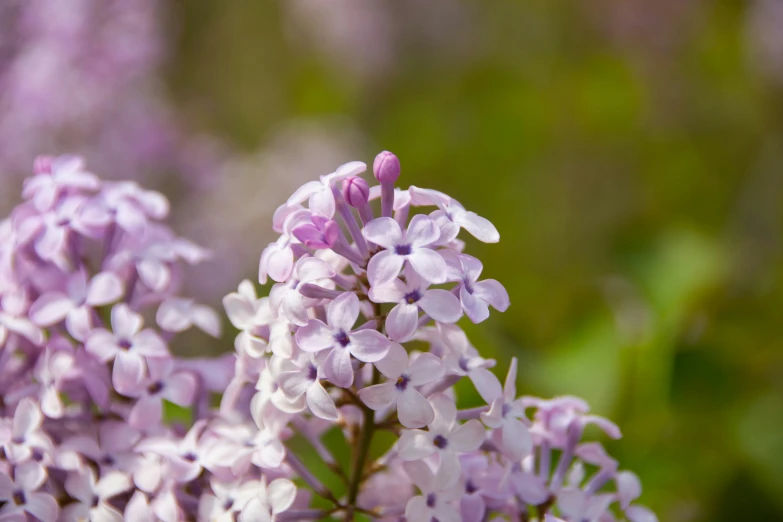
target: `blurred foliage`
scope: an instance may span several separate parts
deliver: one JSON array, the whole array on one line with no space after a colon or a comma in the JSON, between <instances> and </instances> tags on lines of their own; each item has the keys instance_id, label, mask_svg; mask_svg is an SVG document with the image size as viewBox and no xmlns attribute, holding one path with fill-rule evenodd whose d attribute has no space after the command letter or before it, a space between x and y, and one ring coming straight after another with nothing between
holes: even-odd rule
<instances>
[{"instance_id":1,"label":"blurred foliage","mask_svg":"<svg viewBox=\"0 0 783 522\"><path fill-rule=\"evenodd\" d=\"M343 117L367 136L365 162L381 149L393 150L403 160L402 182L444 190L496 224L503 238L499 245L468 244L472 253L484 261L486 275L504 282L512 298L511 309L468 331L478 348L499 360L498 371L504 375L510 355L521 358L520 391L543 395L576 393L622 426L626 438L609 446L625 467L637 471L646 486L643 501L657 511L662 521L783 520L783 123L783 91L758 73L748 58L746 21L752 2L694 0L687 2L496 0L492 2L437 2L447 19L457 6L463 15L448 41L439 43L426 34L438 13L419 13L416 2L382 2L393 26L395 59L391 68L371 77L354 75L295 30L282 2L188 0L175 5L170 14L174 48L168 75L172 96L189 112L193 125L225 136L247 151L263 145L276 128L287 120ZM635 10L643 25L623 29L612 25L612 11Z\"/></svg>"}]
</instances>

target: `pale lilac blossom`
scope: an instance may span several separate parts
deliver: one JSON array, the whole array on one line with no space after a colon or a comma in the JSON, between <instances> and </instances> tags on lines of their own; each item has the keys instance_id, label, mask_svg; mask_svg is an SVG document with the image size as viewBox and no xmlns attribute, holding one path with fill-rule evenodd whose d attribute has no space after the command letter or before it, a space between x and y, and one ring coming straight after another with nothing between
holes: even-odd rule
<instances>
[{"instance_id":1,"label":"pale lilac blossom","mask_svg":"<svg viewBox=\"0 0 783 522\"><path fill-rule=\"evenodd\" d=\"M440 359L430 353L423 353L409 361L409 356L403 347L396 343L391 343L389 351L385 358L375 363L377 368L390 380L385 383L369 386L359 391L359 396L367 406L374 410L382 410L395 405L400 423L407 428L419 428L433 422L435 414L431 405L416 388L439 379L443 373Z\"/></svg>"},{"instance_id":2,"label":"pale lilac blossom","mask_svg":"<svg viewBox=\"0 0 783 522\"><path fill-rule=\"evenodd\" d=\"M424 279L433 284L445 283L447 266L442 256L430 247L439 240L440 231L434 222L426 216L418 215L413 217L407 229L403 231L396 220L386 217L378 218L366 224L363 233L367 240L385 249L371 258L367 268L369 281L373 286L389 283L397 277L406 262Z\"/></svg>"},{"instance_id":3,"label":"pale lilac blossom","mask_svg":"<svg viewBox=\"0 0 783 522\"><path fill-rule=\"evenodd\" d=\"M313 319L297 331L296 340L301 349L308 352L317 352L331 348L324 362L325 376L333 383L341 387L348 387L354 382L354 374L351 357L367 363L374 363L385 357L389 349L389 340L374 329L353 330L354 325L359 316L359 301L355 294L346 292L329 304L327 311L327 324L317 319Z\"/></svg>"}]
</instances>

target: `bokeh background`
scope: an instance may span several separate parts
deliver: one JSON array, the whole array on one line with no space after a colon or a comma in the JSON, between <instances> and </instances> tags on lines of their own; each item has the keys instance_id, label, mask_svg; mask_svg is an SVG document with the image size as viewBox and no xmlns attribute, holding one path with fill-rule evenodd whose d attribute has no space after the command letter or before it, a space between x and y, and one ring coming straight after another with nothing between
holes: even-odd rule
<instances>
[{"instance_id":1,"label":"bokeh background","mask_svg":"<svg viewBox=\"0 0 783 522\"><path fill-rule=\"evenodd\" d=\"M215 304L244 277L254 278L261 249L271 239L270 214L298 185L352 159L370 160L382 148L397 152L403 163L403 182L444 190L497 225L503 239L499 245L469 244L490 276L504 282L513 307L469 332L478 348L502 361L497 370L504 374L510 355L521 358L520 390L546 396L573 392L588 399L596 412L618 421L626 437L609 448L644 480L646 503L666 522L783 521L783 0L418 0L187 0L1 0L0 17L0 206L7 212L36 154L72 151L86 156L93 170L108 178L134 178L169 195L178 229L216 251L215 259L188 283L191 294Z\"/></svg>"}]
</instances>

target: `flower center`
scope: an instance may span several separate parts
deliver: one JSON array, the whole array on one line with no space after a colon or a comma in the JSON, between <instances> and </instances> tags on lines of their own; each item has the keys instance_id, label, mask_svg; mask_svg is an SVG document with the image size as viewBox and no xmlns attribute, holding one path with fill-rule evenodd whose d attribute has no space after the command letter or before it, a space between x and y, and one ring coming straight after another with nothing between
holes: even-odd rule
<instances>
[{"instance_id":1,"label":"flower center","mask_svg":"<svg viewBox=\"0 0 783 522\"><path fill-rule=\"evenodd\" d=\"M404 300L409 304L414 304L418 302L422 297L421 293L417 290L413 290L404 296Z\"/></svg>"},{"instance_id":2,"label":"flower center","mask_svg":"<svg viewBox=\"0 0 783 522\"><path fill-rule=\"evenodd\" d=\"M344 348L348 346L350 343L350 339L347 333L342 330L339 330L341 331L334 336L335 340L340 346Z\"/></svg>"},{"instance_id":3,"label":"flower center","mask_svg":"<svg viewBox=\"0 0 783 522\"><path fill-rule=\"evenodd\" d=\"M402 374L397 380L395 384L395 386L398 390L403 391L407 388L407 386L410 381L410 377L406 374Z\"/></svg>"},{"instance_id":4,"label":"flower center","mask_svg":"<svg viewBox=\"0 0 783 522\"><path fill-rule=\"evenodd\" d=\"M159 393L163 390L165 384L161 381L157 381L148 386L147 390L150 395L155 395Z\"/></svg>"},{"instance_id":5,"label":"flower center","mask_svg":"<svg viewBox=\"0 0 783 522\"><path fill-rule=\"evenodd\" d=\"M223 507L222 505L224 511L229 511L232 507L234 503L234 500L230 498L223 503Z\"/></svg>"},{"instance_id":6,"label":"flower center","mask_svg":"<svg viewBox=\"0 0 783 522\"><path fill-rule=\"evenodd\" d=\"M110 455L106 455L100 460L103 465L111 467L115 464L115 459Z\"/></svg>"},{"instance_id":7,"label":"flower center","mask_svg":"<svg viewBox=\"0 0 783 522\"><path fill-rule=\"evenodd\" d=\"M91 507L95 508L96 507L98 506L100 502L100 498L98 495L94 495L92 499Z\"/></svg>"},{"instance_id":8,"label":"flower center","mask_svg":"<svg viewBox=\"0 0 783 522\"><path fill-rule=\"evenodd\" d=\"M24 491L20 490L18 490L13 492L12 497L13 500L16 505L22 505L26 504L26 499Z\"/></svg>"},{"instance_id":9,"label":"flower center","mask_svg":"<svg viewBox=\"0 0 783 522\"><path fill-rule=\"evenodd\" d=\"M403 256L407 256L411 254L411 250L412 250L410 245L406 245L402 244L404 245L396 245L395 248L395 253L398 255Z\"/></svg>"},{"instance_id":10,"label":"flower center","mask_svg":"<svg viewBox=\"0 0 783 522\"><path fill-rule=\"evenodd\" d=\"M433 445L438 448L440 449L444 449L447 447L448 443L447 439L443 436L442 435L438 435L433 438Z\"/></svg>"},{"instance_id":11,"label":"flower center","mask_svg":"<svg viewBox=\"0 0 783 522\"><path fill-rule=\"evenodd\" d=\"M118 345L121 349L125 350L129 350L131 348L132 344L129 340L125 339L121 339L118 343Z\"/></svg>"},{"instance_id":12,"label":"flower center","mask_svg":"<svg viewBox=\"0 0 783 522\"><path fill-rule=\"evenodd\" d=\"M466 482L465 489L466 493L471 494L475 493L478 489L471 480L467 480Z\"/></svg>"},{"instance_id":13,"label":"flower center","mask_svg":"<svg viewBox=\"0 0 783 522\"><path fill-rule=\"evenodd\" d=\"M41 462L44 458L44 454L41 450L37 448L33 448L31 454L32 461L33 460L37 462Z\"/></svg>"},{"instance_id":14,"label":"flower center","mask_svg":"<svg viewBox=\"0 0 783 522\"><path fill-rule=\"evenodd\" d=\"M435 494L433 493L429 493L426 498L426 504L429 508L433 508L435 506L436 502L437 499Z\"/></svg>"},{"instance_id":15,"label":"flower center","mask_svg":"<svg viewBox=\"0 0 783 522\"><path fill-rule=\"evenodd\" d=\"M197 459L197 455L192 452L188 452L182 456L183 459L189 462L195 462Z\"/></svg>"},{"instance_id":16,"label":"flower center","mask_svg":"<svg viewBox=\"0 0 783 522\"><path fill-rule=\"evenodd\" d=\"M470 371L469 368L468 364L469 362L468 358L463 356L459 360L459 366L462 371L466 372L466 373Z\"/></svg>"},{"instance_id":17,"label":"flower center","mask_svg":"<svg viewBox=\"0 0 783 522\"><path fill-rule=\"evenodd\" d=\"M316 365L315 367L312 363L308 365L308 373L307 378L311 381L316 381L317 379L318 371Z\"/></svg>"},{"instance_id":18,"label":"flower center","mask_svg":"<svg viewBox=\"0 0 783 522\"><path fill-rule=\"evenodd\" d=\"M502 411L501 409L502 417L505 418L507 416L511 409L511 406L508 404L504 403L502 406Z\"/></svg>"}]
</instances>

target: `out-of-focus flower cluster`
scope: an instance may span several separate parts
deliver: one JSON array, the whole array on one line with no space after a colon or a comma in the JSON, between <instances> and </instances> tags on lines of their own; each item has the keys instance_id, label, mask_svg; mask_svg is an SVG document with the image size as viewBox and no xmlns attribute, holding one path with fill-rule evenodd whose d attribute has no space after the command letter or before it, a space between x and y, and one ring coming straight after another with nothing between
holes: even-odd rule
<instances>
[{"instance_id":1,"label":"out-of-focus flower cluster","mask_svg":"<svg viewBox=\"0 0 783 522\"><path fill-rule=\"evenodd\" d=\"M258 298L253 284L247 280L223 300L230 320L238 328L236 370L220 407L224 416L243 409L249 391L251 408L266 440L280 440L286 424L306 438L321 457L345 482L345 494L339 497L291 453L281 457L315 493L333 504L333 509L290 511L283 516L302 521L340 515L351 521L361 513L378 520L417 522L482 521L487 519L651 522L657 519L649 509L633 503L642 491L637 476L620 468L598 442L582 441L585 428L592 424L614 439L621 431L608 420L589 414L589 407L579 398L565 397L549 400L516 396L517 361L513 359L504 386L490 370L496 362L482 357L456 323L464 316L476 323L487 320L491 308L504 312L510 304L508 294L498 281L482 278L482 262L463 252L462 229L487 244L500 241L496 227L442 192L415 187L395 188L401 167L395 155L384 151L374 160L373 173L380 184L372 187L361 176L366 164L354 161L301 187L275 213L272 226L281 236L261 253L259 282L274 281L269 297ZM336 461L321 438L333 426L339 427L354 453L350 464ZM467 376L487 405L462 411L457 408L454 385ZM390 431L396 440L375 463L368 456L376 433ZM242 462L239 451L229 453Z\"/></svg>"},{"instance_id":2,"label":"out-of-focus flower cluster","mask_svg":"<svg viewBox=\"0 0 783 522\"><path fill-rule=\"evenodd\" d=\"M38 158L34 175L24 183L24 200L0 226L0 460L0 520L62 520L229 520L237 512L242 520L268 520L294 503L296 491L289 479L290 469L282 465L282 445L254 422L249 408L222 417L210 408L213 394L222 393L231 379L232 360L184 360L173 356L168 347L174 335L194 326L216 337L220 332L220 318L210 309L178 294L184 263L195 265L210 255L200 246L177 236L162 221L170 211L166 197L129 182L102 182L75 157ZM187 425L164 425L164 412L174 409L189 418ZM229 465L223 453L244 434L248 436Z\"/></svg>"},{"instance_id":3,"label":"out-of-focus flower cluster","mask_svg":"<svg viewBox=\"0 0 783 522\"><path fill-rule=\"evenodd\" d=\"M42 148L53 151L78 149L113 179L138 179L152 173L181 173L190 186L205 182L215 159L211 157L211 148L191 138L179 128L177 111L166 101L158 75L166 53L162 11L165 4L149 0L112 1L92 0L65 0L53 3L45 0L8 1L0 4L0 109L4 115L0 122L0 162L4 175L26 173L30 163Z\"/></svg>"}]
</instances>

